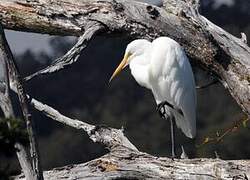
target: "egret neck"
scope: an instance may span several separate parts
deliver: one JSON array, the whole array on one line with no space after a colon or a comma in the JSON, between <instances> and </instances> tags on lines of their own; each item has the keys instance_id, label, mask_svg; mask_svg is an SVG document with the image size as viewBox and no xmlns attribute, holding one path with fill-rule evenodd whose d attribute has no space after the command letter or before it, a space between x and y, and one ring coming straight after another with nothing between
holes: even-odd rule
<instances>
[{"instance_id":1,"label":"egret neck","mask_svg":"<svg viewBox=\"0 0 250 180\"><path fill-rule=\"evenodd\" d=\"M129 67L134 78L138 84L149 89L151 89L150 84L146 82L150 81L149 80L149 63L144 63L147 61L145 60L146 58L151 59L145 55L143 56L137 56L132 58L134 59L130 61L129 66Z\"/></svg>"}]
</instances>

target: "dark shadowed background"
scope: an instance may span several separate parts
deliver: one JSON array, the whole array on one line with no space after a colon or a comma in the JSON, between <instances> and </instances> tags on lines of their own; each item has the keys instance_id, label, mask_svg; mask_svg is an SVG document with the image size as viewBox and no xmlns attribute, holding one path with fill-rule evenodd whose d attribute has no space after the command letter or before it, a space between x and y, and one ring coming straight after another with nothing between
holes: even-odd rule
<instances>
[{"instance_id":1,"label":"dark shadowed background","mask_svg":"<svg viewBox=\"0 0 250 180\"><path fill-rule=\"evenodd\" d=\"M127 69L109 85L108 81L113 71L122 58L126 44L132 40L125 37L96 37L82 54L78 62L58 73L33 79L33 80L24 85L31 96L55 108L65 115L95 124L103 124L113 127L119 128L123 127L127 136L140 150L159 156L170 156L169 122L161 120L156 111L156 106L150 91L138 86ZM214 137L217 133L222 133L243 117L241 110L225 89L219 83L202 90L197 90L198 99L197 118L197 137L193 140L187 138L178 130L177 143L184 146L189 157L215 157L215 151L222 159L250 159L250 143L249 128L242 127L226 136L220 142L199 146L206 137ZM39 146L43 168L48 169L69 164L85 162L105 153L105 149L100 145L92 143L84 132L65 126L45 117L33 110L33 118L36 123L36 130L38 134ZM28 75L47 65L57 57L61 56L72 46L77 38L71 37L59 37L10 31L6 31L8 40L13 51L20 70L23 76ZM214 23L238 37L242 31L250 38L250 0L202 0L201 13ZM193 65L197 85L205 84L213 80L208 73ZM19 166L15 156L7 158L0 156L0 167L10 166L11 170L17 171ZM180 146L177 151L180 153Z\"/></svg>"}]
</instances>

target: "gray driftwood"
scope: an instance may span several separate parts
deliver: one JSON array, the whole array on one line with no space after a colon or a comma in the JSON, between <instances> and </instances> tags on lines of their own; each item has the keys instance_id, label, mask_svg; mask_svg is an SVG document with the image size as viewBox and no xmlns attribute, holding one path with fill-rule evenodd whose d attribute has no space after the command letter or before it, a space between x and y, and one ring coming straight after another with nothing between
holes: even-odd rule
<instances>
[{"instance_id":1,"label":"gray driftwood","mask_svg":"<svg viewBox=\"0 0 250 180\"><path fill-rule=\"evenodd\" d=\"M31 1L21 0L0 1L0 17L5 27L10 29L43 33L62 35L72 35L81 36L84 29L91 22L101 23L105 27L106 33L126 35L135 38L142 38L153 39L161 35L168 36L176 40L183 46L190 57L198 64L209 71L213 72L230 92L245 113L250 114L250 63L249 59L250 55L250 49L244 41L240 38L236 38L200 15L197 9L199 5L199 0L164 0L164 7L158 7L144 3L127 0L78 0L61 0L57 1L45 0L33 0Z\"/></svg>"},{"instance_id":2,"label":"gray driftwood","mask_svg":"<svg viewBox=\"0 0 250 180\"><path fill-rule=\"evenodd\" d=\"M86 123L79 120L73 119L70 118L63 115L59 112L51 107L45 104L44 104L33 98L30 100L31 104L34 108L50 118L54 120L74 128L85 131L89 136L92 141L100 143L104 145L111 150L115 147L120 146L122 146L135 151L138 151L136 147L125 137L122 130L111 128L104 126L97 126Z\"/></svg>"},{"instance_id":3,"label":"gray driftwood","mask_svg":"<svg viewBox=\"0 0 250 180\"><path fill-rule=\"evenodd\" d=\"M111 152L97 159L82 164L74 165L70 165L44 172L44 178L49 180L68 179L81 179L88 180L111 179L134 179L138 180L151 179L163 179L161 180L172 179L208 180L221 179L228 179L247 180L250 176L250 166L249 162L242 160L230 161L226 161L218 159L198 159L174 160L167 158L155 157L145 153L134 152L125 148L116 148ZM22 180L25 178L20 177L16 179Z\"/></svg>"},{"instance_id":4,"label":"gray driftwood","mask_svg":"<svg viewBox=\"0 0 250 180\"><path fill-rule=\"evenodd\" d=\"M22 85L22 81L20 77L13 58L12 54L5 37L4 31L0 21L0 85L1 89L0 94L0 106L6 118L16 118L13 108L12 101L10 95L10 83L13 89L15 89L17 94L19 98L19 101L24 118L24 120L26 123L26 127L28 134L30 145L30 158L28 152L26 151L26 147L22 144L18 142L15 143L16 153L21 167L28 180L43 180L43 176L42 171L40 165L38 150L36 142L36 138L33 131L31 119L31 116L28 109L29 104L27 102L27 97L24 90ZM9 128L12 125L8 124Z\"/></svg>"},{"instance_id":5,"label":"gray driftwood","mask_svg":"<svg viewBox=\"0 0 250 180\"><path fill-rule=\"evenodd\" d=\"M168 36L179 42L193 61L201 67L213 73L235 99L246 114L250 116L250 48L246 45L247 38L244 34L240 39L233 36L200 15L198 11L199 0L164 0L162 5L158 3L158 7L143 3L126 0L23 0L0 1L0 18L5 28L17 30L60 35L69 35L80 36L75 46L67 53L45 69L26 78L28 80L42 74L49 74L63 69L77 60L80 52L97 33L108 35L125 35L135 38L146 38L151 40L159 36ZM89 124L66 117L51 107L31 98L31 105L36 109L52 119L83 131L94 141L102 144L109 148L109 153L104 156L86 163L77 165L71 165L44 172L45 179L250 179L250 160L234 161L227 161L216 159L173 160L168 158L158 158L139 151L124 135L122 130ZM25 179L22 174L15 179Z\"/></svg>"},{"instance_id":6,"label":"gray driftwood","mask_svg":"<svg viewBox=\"0 0 250 180\"><path fill-rule=\"evenodd\" d=\"M92 141L100 143L108 147L110 152L102 157L96 159L82 164L74 165L70 165L63 167L53 169L53 170L44 172L45 179L57 180L58 179L136 179L207 179L238 179L247 180L250 176L250 161L248 160L225 161L220 159L176 159L172 160L171 158L163 157L157 157L138 151L136 147L126 138L121 130L112 128L95 126L75 119L72 119L63 115L59 112L48 105L44 104L33 98L31 101L31 105L36 109L45 115L61 123L86 132ZM15 178L23 180L25 176L21 175Z\"/></svg>"}]
</instances>

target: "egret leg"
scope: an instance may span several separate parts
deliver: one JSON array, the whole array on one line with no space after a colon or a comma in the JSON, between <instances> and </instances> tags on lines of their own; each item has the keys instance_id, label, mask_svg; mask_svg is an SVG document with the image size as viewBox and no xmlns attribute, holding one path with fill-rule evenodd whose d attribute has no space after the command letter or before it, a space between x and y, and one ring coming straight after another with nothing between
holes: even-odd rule
<instances>
[{"instance_id":1,"label":"egret leg","mask_svg":"<svg viewBox=\"0 0 250 180\"><path fill-rule=\"evenodd\" d=\"M172 115L170 115L170 119L171 133L171 144L172 158L175 158L176 157L175 152L175 123L174 116Z\"/></svg>"},{"instance_id":2,"label":"egret leg","mask_svg":"<svg viewBox=\"0 0 250 180\"><path fill-rule=\"evenodd\" d=\"M171 112L167 112L166 110L166 106L170 107L170 108L174 109L173 105L172 105L166 101L164 101L157 105L157 110L161 118L165 119L169 119L170 120L171 136L171 144L172 158L175 158L176 157L175 152L175 120L173 114Z\"/></svg>"}]
</instances>

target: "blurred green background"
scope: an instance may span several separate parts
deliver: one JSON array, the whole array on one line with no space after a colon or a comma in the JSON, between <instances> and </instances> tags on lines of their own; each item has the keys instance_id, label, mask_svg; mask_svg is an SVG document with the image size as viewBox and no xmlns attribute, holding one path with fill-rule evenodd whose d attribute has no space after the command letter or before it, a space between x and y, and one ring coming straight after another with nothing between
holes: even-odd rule
<instances>
[{"instance_id":1,"label":"blurred green background","mask_svg":"<svg viewBox=\"0 0 250 180\"><path fill-rule=\"evenodd\" d=\"M158 156L169 156L171 144L170 139L169 122L163 120L157 115L155 103L150 91L138 86L130 74L129 69L124 71L110 85L108 81L113 71L121 59L126 46L131 40L125 37L96 37L82 54L78 62L58 73L37 78L25 84L28 93L33 97L57 109L64 115L94 124L103 124L117 128L123 127L128 138L142 151ZM197 118L197 136L194 140L186 138L179 129L177 135L178 153L180 154L180 143L184 146L187 154L191 157L215 157L215 151L222 159L250 159L250 144L249 128L241 128L224 137L222 142L199 146L206 137L214 137L217 132L222 133L233 125L235 121L243 119L243 113L227 91L219 83L197 92L198 99ZM38 134L39 146L43 168L48 169L69 164L85 162L101 155L107 151L102 146L91 142L85 133L65 126L49 119L33 110L33 117L36 122L36 130ZM222 5L215 1L208 1L202 0L201 13L214 23L238 37L242 31L250 38L250 4L249 0L228 1ZM49 46L45 48L51 51L36 51L28 50L24 52L14 54L23 77L47 65L56 58L64 54L76 42L74 37L51 37L49 39ZM212 80L210 75L197 67L193 67L195 74L197 85L206 84ZM11 170L16 171L20 168L15 157L4 157L0 154L0 168L10 164ZM11 38L11 33L7 33L7 38ZM33 41L35 45L40 41Z\"/></svg>"}]
</instances>

